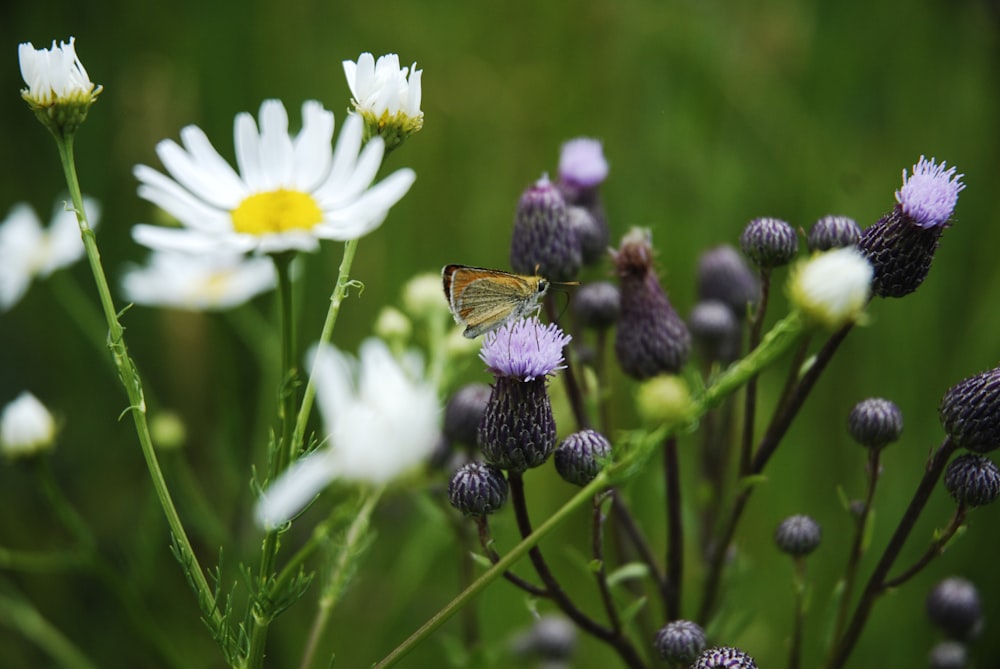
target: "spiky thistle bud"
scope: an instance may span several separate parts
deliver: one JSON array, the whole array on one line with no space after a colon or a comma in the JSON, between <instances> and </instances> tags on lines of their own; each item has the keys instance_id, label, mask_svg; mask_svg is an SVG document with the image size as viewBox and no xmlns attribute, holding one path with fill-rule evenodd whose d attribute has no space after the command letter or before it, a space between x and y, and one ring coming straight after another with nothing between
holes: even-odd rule
<instances>
[{"instance_id":1,"label":"spiky thistle bud","mask_svg":"<svg viewBox=\"0 0 1000 669\"><path fill-rule=\"evenodd\" d=\"M562 478L568 482L580 486L584 486L591 482L600 471L604 460L610 456L611 450L610 442L601 434L594 430L587 429L572 434L565 438L556 449L553 457L556 469Z\"/></svg>"},{"instance_id":2,"label":"spiky thistle bud","mask_svg":"<svg viewBox=\"0 0 1000 669\"><path fill-rule=\"evenodd\" d=\"M829 215L818 219L810 229L807 235L807 245L810 251L815 252L856 245L861 238L861 230L854 219L844 216Z\"/></svg>"},{"instance_id":3,"label":"spiky thistle bud","mask_svg":"<svg viewBox=\"0 0 1000 669\"><path fill-rule=\"evenodd\" d=\"M554 281L566 281L574 278L581 267L581 254L580 239L570 222L564 198L547 177L543 177L521 195L515 215L510 254L511 266L516 272L533 275L538 274Z\"/></svg>"},{"instance_id":4,"label":"spiky thistle bud","mask_svg":"<svg viewBox=\"0 0 1000 669\"><path fill-rule=\"evenodd\" d=\"M688 326L695 342L708 360L728 362L736 358L739 347L741 330L739 321L731 309L721 302L714 299L697 303L688 317Z\"/></svg>"},{"instance_id":5,"label":"spiky thistle bud","mask_svg":"<svg viewBox=\"0 0 1000 669\"><path fill-rule=\"evenodd\" d=\"M798 239L794 228L786 222L776 218L762 217L750 221L745 228L740 239L743 253L761 269L767 270L788 264L795 256L798 250Z\"/></svg>"},{"instance_id":6,"label":"spiky thistle bud","mask_svg":"<svg viewBox=\"0 0 1000 669\"><path fill-rule=\"evenodd\" d=\"M654 646L661 658L672 664L689 665L696 660L706 647L706 637L703 629L696 623L686 620L676 620L669 623L657 632L654 642Z\"/></svg>"},{"instance_id":7,"label":"spiky thistle bud","mask_svg":"<svg viewBox=\"0 0 1000 669\"><path fill-rule=\"evenodd\" d=\"M778 527L775 533L775 541L778 547L782 552L795 557L799 557L807 555L814 551L820 544L822 536L821 527L814 519L805 515L795 515L785 519Z\"/></svg>"},{"instance_id":8,"label":"spiky thistle bud","mask_svg":"<svg viewBox=\"0 0 1000 669\"><path fill-rule=\"evenodd\" d=\"M993 502L1000 496L1000 469L987 457L972 453L967 453L957 457L949 464L944 477L944 484L950 495L957 503L972 507L984 506Z\"/></svg>"},{"instance_id":9,"label":"spiky thistle bud","mask_svg":"<svg viewBox=\"0 0 1000 669\"><path fill-rule=\"evenodd\" d=\"M691 339L686 325L674 309L660 283L653 265L653 251L648 230L634 229L624 237L618 250L613 253L613 261L620 284L621 308L615 341L615 351L622 369L633 378L646 379L661 374L675 374L680 371L690 355Z\"/></svg>"},{"instance_id":10,"label":"spiky thistle bud","mask_svg":"<svg viewBox=\"0 0 1000 669\"><path fill-rule=\"evenodd\" d=\"M963 380L948 390L942 399L939 410L939 417L946 432L958 446L975 452L984 453L997 449L1000 445L1000 368L995 368Z\"/></svg>"},{"instance_id":11,"label":"spiky thistle bud","mask_svg":"<svg viewBox=\"0 0 1000 669\"><path fill-rule=\"evenodd\" d=\"M903 428L903 419L900 409L892 402L883 398L870 398L860 402L853 407L848 418L848 430L853 439L858 443L868 448L879 449L899 439Z\"/></svg>"},{"instance_id":12,"label":"spiky thistle bud","mask_svg":"<svg viewBox=\"0 0 1000 669\"><path fill-rule=\"evenodd\" d=\"M449 502L465 515L480 516L490 515L503 506L508 496L508 485L503 473L497 468L485 463L471 462L462 466L453 474L448 487Z\"/></svg>"},{"instance_id":13,"label":"spiky thistle bud","mask_svg":"<svg viewBox=\"0 0 1000 669\"><path fill-rule=\"evenodd\" d=\"M946 163L936 164L934 159L927 161L922 155L909 177L903 169L903 186L896 193L897 204L893 210L863 232L858 247L866 256L874 267L873 294L883 297L902 297L916 290L927 276L942 233L947 228L960 192L964 187L960 180L963 175L956 173L956 168L945 169Z\"/></svg>"},{"instance_id":14,"label":"spiky thistle bud","mask_svg":"<svg viewBox=\"0 0 1000 669\"><path fill-rule=\"evenodd\" d=\"M723 646L704 650L690 669L757 669L757 665L753 658L743 651L736 648Z\"/></svg>"}]
</instances>

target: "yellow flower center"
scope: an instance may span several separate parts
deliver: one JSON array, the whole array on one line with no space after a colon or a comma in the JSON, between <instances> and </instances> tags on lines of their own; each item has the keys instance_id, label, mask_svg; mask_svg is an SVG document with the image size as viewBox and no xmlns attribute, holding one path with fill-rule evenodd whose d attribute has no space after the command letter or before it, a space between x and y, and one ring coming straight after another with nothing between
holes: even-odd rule
<instances>
[{"instance_id":1,"label":"yellow flower center","mask_svg":"<svg viewBox=\"0 0 1000 669\"><path fill-rule=\"evenodd\" d=\"M322 211L312 196L304 192L282 189L255 194L246 198L231 213L233 224L235 231L260 236L298 230L309 230L322 221Z\"/></svg>"}]
</instances>

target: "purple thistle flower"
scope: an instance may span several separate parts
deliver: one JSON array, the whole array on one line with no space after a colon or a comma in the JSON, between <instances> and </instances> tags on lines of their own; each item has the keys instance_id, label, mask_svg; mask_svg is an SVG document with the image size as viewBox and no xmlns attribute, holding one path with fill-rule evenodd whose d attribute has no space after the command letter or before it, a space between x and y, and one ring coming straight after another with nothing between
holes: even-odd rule
<instances>
[{"instance_id":1,"label":"purple thistle flower","mask_svg":"<svg viewBox=\"0 0 1000 669\"><path fill-rule=\"evenodd\" d=\"M909 177L904 169L904 184L895 195L898 203L894 209L863 231L858 247L875 269L871 293L883 297L902 297L916 290L926 278L941 236L956 205L959 192L964 188L954 167L946 170L944 162L940 166L922 157Z\"/></svg>"},{"instance_id":2,"label":"purple thistle flower","mask_svg":"<svg viewBox=\"0 0 1000 669\"><path fill-rule=\"evenodd\" d=\"M918 226L922 228L939 227L945 225L952 214L957 202L959 193L966 186L959 180L965 175L956 173L956 167L946 168L946 161L936 166L934 158L927 160L923 155L914 167L912 174L908 178L906 169L903 170L903 186L895 194L897 202L901 205L903 212Z\"/></svg>"},{"instance_id":3,"label":"purple thistle flower","mask_svg":"<svg viewBox=\"0 0 1000 669\"><path fill-rule=\"evenodd\" d=\"M485 337L480 356L496 377L478 432L479 445L487 462L502 469L520 471L542 465L556 446L556 428L546 384L548 376L564 367L563 348L571 339L554 324L543 325L536 319L524 319L503 326Z\"/></svg>"},{"instance_id":4,"label":"purple thistle flower","mask_svg":"<svg viewBox=\"0 0 1000 669\"><path fill-rule=\"evenodd\" d=\"M485 336L480 353L480 357L494 375L512 378L525 382L543 378L564 367L563 349L573 337L566 334L555 324L544 325L534 318L526 318L506 324Z\"/></svg>"},{"instance_id":5,"label":"purple thistle flower","mask_svg":"<svg viewBox=\"0 0 1000 669\"><path fill-rule=\"evenodd\" d=\"M559 164L559 174L560 186L564 185L578 189L591 189L600 185L607 177L609 170L608 164L604 156L601 142L596 139L581 137L566 142L562 145Z\"/></svg>"}]
</instances>

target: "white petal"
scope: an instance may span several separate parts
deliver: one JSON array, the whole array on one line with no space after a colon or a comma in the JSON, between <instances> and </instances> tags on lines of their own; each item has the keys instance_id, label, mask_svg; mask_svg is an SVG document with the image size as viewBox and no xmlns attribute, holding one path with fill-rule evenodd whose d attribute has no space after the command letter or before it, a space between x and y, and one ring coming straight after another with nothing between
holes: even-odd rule
<instances>
[{"instance_id":1,"label":"white petal","mask_svg":"<svg viewBox=\"0 0 1000 669\"><path fill-rule=\"evenodd\" d=\"M258 525L266 529L272 529L287 521L301 510L321 491L329 484L336 474L329 452L324 449L306 456L292 465L271 484L264 492L255 509L255 518Z\"/></svg>"},{"instance_id":2,"label":"white petal","mask_svg":"<svg viewBox=\"0 0 1000 669\"><path fill-rule=\"evenodd\" d=\"M222 211L205 203L172 179L145 165L137 165L132 171L141 184L137 191L139 196L155 204L187 227L207 231L222 232L233 229L229 211Z\"/></svg>"},{"instance_id":3,"label":"white petal","mask_svg":"<svg viewBox=\"0 0 1000 669\"><path fill-rule=\"evenodd\" d=\"M259 116L260 138L260 159L263 179L257 187L261 190L272 190L293 185L293 147L288 132L288 116L284 105L278 100L265 100L261 106Z\"/></svg>"},{"instance_id":4,"label":"white petal","mask_svg":"<svg viewBox=\"0 0 1000 669\"><path fill-rule=\"evenodd\" d=\"M328 176L332 161L331 144L334 128L334 115L315 101L308 101L302 105L303 128L294 140L293 180L298 189L310 193L317 189Z\"/></svg>"}]
</instances>

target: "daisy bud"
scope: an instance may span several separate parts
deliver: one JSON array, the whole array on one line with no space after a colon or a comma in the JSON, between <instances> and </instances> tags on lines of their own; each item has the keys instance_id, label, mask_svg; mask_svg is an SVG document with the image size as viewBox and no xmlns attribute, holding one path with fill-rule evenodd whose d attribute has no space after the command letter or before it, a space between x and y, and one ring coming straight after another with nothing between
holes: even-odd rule
<instances>
[{"instance_id":1,"label":"daisy bud","mask_svg":"<svg viewBox=\"0 0 1000 669\"><path fill-rule=\"evenodd\" d=\"M446 438L452 443L459 443L472 447L476 445L479 424L482 420L491 392L489 385L478 383L472 383L459 388L450 398L445 408L443 432Z\"/></svg>"},{"instance_id":2,"label":"daisy bud","mask_svg":"<svg viewBox=\"0 0 1000 669\"><path fill-rule=\"evenodd\" d=\"M732 310L723 303L715 300L698 302L688 317L688 327L696 344L700 347L709 361L730 361L735 359L739 344L741 332L740 324Z\"/></svg>"},{"instance_id":3,"label":"daisy bud","mask_svg":"<svg viewBox=\"0 0 1000 669\"><path fill-rule=\"evenodd\" d=\"M828 215L818 220L812 227L807 236L807 245L810 251L815 252L856 245L859 241L861 236L861 229L853 219L843 216Z\"/></svg>"},{"instance_id":4,"label":"daisy bud","mask_svg":"<svg viewBox=\"0 0 1000 669\"><path fill-rule=\"evenodd\" d=\"M634 229L623 238L620 248L612 254L620 284L621 310L615 341L615 350L619 363L626 374L641 380L661 374L677 374L690 356L691 339L686 324L675 311L661 285L653 266L653 253L648 230Z\"/></svg>"},{"instance_id":5,"label":"daisy bud","mask_svg":"<svg viewBox=\"0 0 1000 669\"><path fill-rule=\"evenodd\" d=\"M738 319L743 319L747 314L750 307L758 301L760 292L759 280L734 247L724 245L712 249L702 254L699 259L697 273L697 294L700 301L715 300L720 301L727 305Z\"/></svg>"},{"instance_id":6,"label":"daisy bud","mask_svg":"<svg viewBox=\"0 0 1000 669\"><path fill-rule=\"evenodd\" d=\"M793 270L788 282L789 298L808 320L833 330L862 318L868 301L873 268L864 257L852 246L821 253L798 263Z\"/></svg>"},{"instance_id":7,"label":"daisy bud","mask_svg":"<svg viewBox=\"0 0 1000 669\"><path fill-rule=\"evenodd\" d=\"M690 669L757 669L757 665L753 658L743 651L732 647L716 647L703 651Z\"/></svg>"},{"instance_id":8,"label":"daisy bud","mask_svg":"<svg viewBox=\"0 0 1000 669\"><path fill-rule=\"evenodd\" d=\"M788 264L795 256L798 250L798 240L795 230L785 221L774 218L763 217L752 220L745 228L740 239L743 253L761 269L771 269Z\"/></svg>"},{"instance_id":9,"label":"daisy bud","mask_svg":"<svg viewBox=\"0 0 1000 669\"><path fill-rule=\"evenodd\" d=\"M899 408L891 401L881 398L869 398L855 405L848 416L848 430L852 438L858 443L868 448L879 449L899 439L903 428L903 419Z\"/></svg>"},{"instance_id":10,"label":"daisy bud","mask_svg":"<svg viewBox=\"0 0 1000 669\"><path fill-rule=\"evenodd\" d=\"M959 642L953 641L943 641L934 646L931 651L929 657L929 665L930 669L964 669L968 663L968 654L965 645Z\"/></svg>"},{"instance_id":11,"label":"daisy bud","mask_svg":"<svg viewBox=\"0 0 1000 669\"><path fill-rule=\"evenodd\" d=\"M987 457L972 453L967 453L957 457L949 464L944 477L944 484L950 495L957 503L970 507L980 507L994 502L1000 494L1000 469Z\"/></svg>"},{"instance_id":12,"label":"daisy bud","mask_svg":"<svg viewBox=\"0 0 1000 669\"><path fill-rule=\"evenodd\" d=\"M581 264L581 252L580 239L570 222L565 201L559 192L545 176L525 191L518 204L514 222L510 256L512 268L518 273L533 275L538 274L554 281L572 280L579 271Z\"/></svg>"},{"instance_id":13,"label":"daisy bud","mask_svg":"<svg viewBox=\"0 0 1000 669\"><path fill-rule=\"evenodd\" d=\"M599 281L585 284L578 289L573 296L572 307L576 316L582 326L597 330L604 330L614 325L619 318L620 306L620 295L618 287L611 283L603 281Z\"/></svg>"},{"instance_id":14,"label":"daisy bud","mask_svg":"<svg viewBox=\"0 0 1000 669\"><path fill-rule=\"evenodd\" d=\"M56 433L55 419L45 406L30 392L25 391L7 405L0 416L0 452L10 459L29 457L51 450L54 445Z\"/></svg>"},{"instance_id":15,"label":"daisy bud","mask_svg":"<svg viewBox=\"0 0 1000 669\"><path fill-rule=\"evenodd\" d=\"M472 461L460 467L451 478L448 489L450 504L465 515L483 516L492 514L503 506L508 496L508 485L503 473L497 468L487 464Z\"/></svg>"},{"instance_id":16,"label":"daisy bud","mask_svg":"<svg viewBox=\"0 0 1000 669\"><path fill-rule=\"evenodd\" d=\"M910 176L903 170L903 186L896 194L897 205L893 210L863 232L858 247L874 266L873 294L883 297L902 297L916 290L927 276L941 235L946 227L956 205L959 193L964 187L955 168L945 169L945 162L938 166L933 158L929 161L922 156Z\"/></svg>"},{"instance_id":17,"label":"daisy bud","mask_svg":"<svg viewBox=\"0 0 1000 669\"><path fill-rule=\"evenodd\" d=\"M784 520L778 527L775 534L775 541L779 549L783 552L794 557L806 556L815 550L820 544L822 535L820 525L811 517L804 515L794 515Z\"/></svg>"},{"instance_id":18,"label":"daisy bud","mask_svg":"<svg viewBox=\"0 0 1000 669\"><path fill-rule=\"evenodd\" d=\"M982 626L982 606L977 588L970 581L957 577L950 577L941 581L931 590L926 601L926 610L931 623L940 628L951 638L957 640L965 640L977 636Z\"/></svg>"},{"instance_id":19,"label":"daisy bud","mask_svg":"<svg viewBox=\"0 0 1000 669\"><path fill-rule=\"evenodd\" d=\"M603 435L596 431L588 429L570 435L559 445L554 454L554 462L557 471L563 479L570 483L580 486L584 486L591 482L600 471L603 463L611 454L611 445Z\"/></svg>"},{"instance_id":20,"label":"daisy bud","mask_svg":"<svg viewBox=\"0 0 1000 669\"><path fill-rule=\"evenodd\" d=\"M545 326L535 319L523 319L505 325L485 336L480 356L494 374L495 380L478 433L478 443L487 462L506 470L520 471L542 465L556 446L556 428L547 387L547 377L564 367L562 349L572 339L553 324Z\"/></svg>"},{"instance_id":21,"label":"daisy bud","mask_svg":"<svg viewBox=\"0 0 1000 669\"><path fill-rule=\"evenodd\" d=\"M942 399L939 410L939 417L946 432L957 445L968 450L984 453L997 449L1000 445L1000 367L967 378L948 390Z\"/></svg>"},{"instance_id":22,"label":"daisy bud","mask_svg":"<svg viewBox=\"0 0 1000 669\"><path fill-rule=\"evenodd\" d=\"M50 49L35 49L30 42L20 44L18 51L21 74L27 87L21 91L22 97L43 124L58 137L71 136L85 120L90 107L96 100L102 89L91 81L75 50L75 38L71 37L68 43L63 41L57 46L54 40Z\"/></svg>"},{"instance_id":23,"label":"daisy bud","mask_svg":"<svg viewBox=\"0 0 1000 669\"><path fill-rule=\"evenodd\" d=\"M686 620L675 620L660 629L654 640L654 646L661 658L672 664L689 666L704 651L706 644L706 637L703 629L696 623Z\"/></svg>"}]
</instances>

